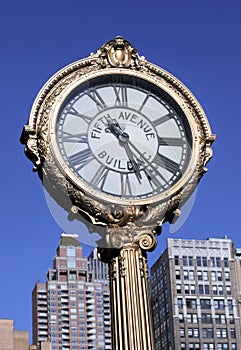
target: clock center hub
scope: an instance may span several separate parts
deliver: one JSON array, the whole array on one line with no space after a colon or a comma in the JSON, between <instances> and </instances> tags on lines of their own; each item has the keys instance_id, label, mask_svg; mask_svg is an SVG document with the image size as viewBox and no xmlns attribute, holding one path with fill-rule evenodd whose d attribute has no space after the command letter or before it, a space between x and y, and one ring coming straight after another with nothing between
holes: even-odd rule
<instances>
[{"instance_id":1,"label":"clock center hub","mask_svg":"<svg viewBox=\"0 0 241 350\"><path fill-rule=\"evenodd\" d=\"M89 127L88 134L88 142L92 152L98 161L106 167L119 172L129 172L136 167L142 169L147 166L146 161L151 162L156 155L158 148L158 137L155 129L148 119L144 115L133 109L125 107L116 107L114 108L110 108L101 112L94 118Z\"/></svg>"}]
</instances>

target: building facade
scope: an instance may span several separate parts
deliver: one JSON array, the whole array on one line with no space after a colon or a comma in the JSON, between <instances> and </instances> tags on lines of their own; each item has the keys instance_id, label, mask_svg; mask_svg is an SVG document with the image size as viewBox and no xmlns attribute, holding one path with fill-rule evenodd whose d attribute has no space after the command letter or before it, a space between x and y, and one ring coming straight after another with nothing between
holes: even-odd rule
<instances>
[{"instance_id":1,"label":"building facade","mask_svg":"<svg viewBox=\"0 0 241 350\"><path fill-rule=\"evenodd\" d=\"M241 350L240 315L240 307L241 277L240 260L234 249L233 244L228 238L222 239L194 240L167 239L167 248L151 268L150 282L156 350Z\"/></svg>"},{"instance_id":2,"label":"building facade","mask_svg":"<svg viewBox=\"0 0 241 350\"><path fill-rule=\"evenodd\" d=\"M96 253L92 254L89 259L83 257L82 250L77 235L62 234L56 255L53 261L53 268L50 268L47 273L47 279L45 283L37 283L34 288L32 295L33 335L33 343L37 344L41 341L50 340L52 350L82 350L93 349L98 350L111 349L110 311L108 276L104 274L107 268L104 263L96 262ZM97 269L99 272L99 279L95 279Z\"/></svg>"},{"instance_id":3,"label":"building facade","mask_svg":"<svg viewBox=\"0 0 241 350\"><path fill-rule=\"evenodd\" d=\"M0 319L0 350L28 350L29 348L29 332L27 331L14 330L14 321L9 319Z\"/></svg>"}]
</instances>

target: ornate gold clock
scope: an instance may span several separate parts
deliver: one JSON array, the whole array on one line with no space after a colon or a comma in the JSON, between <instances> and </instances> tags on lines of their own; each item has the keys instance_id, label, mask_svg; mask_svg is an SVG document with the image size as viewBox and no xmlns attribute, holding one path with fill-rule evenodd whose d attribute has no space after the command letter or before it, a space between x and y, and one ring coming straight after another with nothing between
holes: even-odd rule
<instances>
[{"instance_id":1,"label":"ornate gold clock","mask_svg":"<svg viewBox=\"0 0 241 350\"><path fill-rule=\"evenodd\" d=\"M146 259L146 251L155 248L157 234L164 221L172 221L179 214L181 205L188 199L206 170L206 164L212 156L211 144L215 139L203 110L194 96L181 82L169 73L141 57L129 42L121 37L117 37L101 47L95 54L71 64L59 71L46 83L37 96L32 108L28 124L24 128L21 138L22 143L26 144L25 153L32 161L45 187L58 203L73 215L77 213L99 228L102 239L99 243L99 251L101 259L109 262L112 315L112 341L113 349L120 350L132 349L145 350L154 350L153 332L148 292L148 277Z\"/></svg>"},{"instance_id":2,"label":"ornate gold clock","mask_svg":"<svg viewBox=\"0 0 241 350\"><path fill-rule=\"evenodd\" d=\"M56 73L42 88L33 105L28 125L24 129L21 142L26 143L26 154L33 162L45 186L55 199L67 210L73 213L79 211L93 223L109 229L124 227L138 236L137 232L147 228L152 232L165 221L171 221L179 209L195 188L200 178L206 170L206 165L212 154L210 146L214 139L208 121L202 108L190 91L178 80L169 73L140 57L130 43L121 37L116 37L87 58L73 63ZM119 240L113 244L122 244L127 238L126 231ZM66 198L71 199L71 206ZM107 241L114 241L111 236Z\"/></svg>"}]
</instances>

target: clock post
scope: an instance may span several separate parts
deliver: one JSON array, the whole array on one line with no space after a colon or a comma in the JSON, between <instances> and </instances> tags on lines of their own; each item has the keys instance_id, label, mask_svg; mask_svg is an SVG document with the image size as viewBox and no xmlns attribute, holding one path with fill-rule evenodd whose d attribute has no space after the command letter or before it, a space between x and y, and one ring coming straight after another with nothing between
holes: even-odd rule
<instances>
[{"instance_id":1,"label":"clock post","mask_svg":"<svg viewBox=\"0 0 241 350\"><path fill-rule=\"evenodd\" d=\"M127 40L119 36L105 44L94 54L66 66L47 81L37 96L31 111L28 124L24 127L20 141L26 145L25 150L26 155L34 164L34 169L38 174L48 192L72 217L88 222L89 231L97 231L102 238L97 242L99 258L109 264L113 350L155 350L148 283L147 252L155 249L157 241L156 237L161 231L162 223L167 222L172 223L180 214L180 209L193 192L201 178L207 171L206 165L212 156L211 144L215 139L204 111L192 93L175 77L163 69L147 61Z\"/></svg>"}]
</instances>

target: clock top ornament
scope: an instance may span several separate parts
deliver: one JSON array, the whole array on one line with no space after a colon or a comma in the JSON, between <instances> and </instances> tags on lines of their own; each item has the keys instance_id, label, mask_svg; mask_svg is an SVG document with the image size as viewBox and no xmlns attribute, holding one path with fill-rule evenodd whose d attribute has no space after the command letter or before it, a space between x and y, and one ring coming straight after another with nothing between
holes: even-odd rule
<instances>
[{"instance_id":1,"label":"clock top ornament","mask_svg":"<svg viewBox=\"0 0 241 350\"><path fill-rule=\"evenodd\" d=\"M80 215L102 232L104 246L118 248L130 243L139 242L140 248L152 250L155 245L155 235L165 221L172 222L180 213L179 209L192 193L203 174L207 171L206 164L212 156L211 144L215 139L203 110L194 96L179 80L161 68L145 60L129 42L119 36L105 44L94 54L68 65L51 77L38 94L32 108L28 124L24 127L21 137L21 142L26 145L25 154L34 164L34 171L37 171L46 189L53 197L72 217Z\"/></svg>"}]
</instances>

